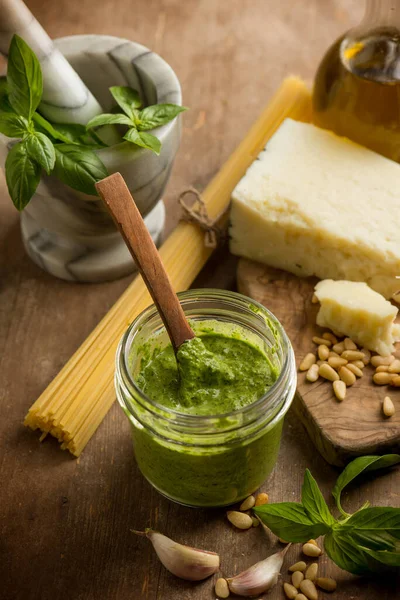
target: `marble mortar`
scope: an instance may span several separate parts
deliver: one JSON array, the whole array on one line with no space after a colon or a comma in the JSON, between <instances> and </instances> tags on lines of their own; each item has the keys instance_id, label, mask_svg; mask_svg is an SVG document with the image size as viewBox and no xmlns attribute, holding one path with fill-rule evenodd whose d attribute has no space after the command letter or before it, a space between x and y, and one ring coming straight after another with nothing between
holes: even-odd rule
<instances>
[{"instance_id":1,"label":"marble mortar","mask_svg":"<svg viewBox=\"0 0 400 600\"><path fill-rule=\"evenodd\" d=\"M44 175L34 196L21 215L21 226L23 241L27 252L34 262L50 274L68 281L97 282L115 279L135 271L133 260L113 222L99 198L74 191L54 177ZM159 56L140 44L116 37L101 35L79 35L66 37L55 40L55 45L66 57L86 85L103 107L104 112L109 112L115 103L108 89L112 85L130 86L139 91L145 105L160 103L181 104L181 91L179 82L172 68ZM165 208L161 198L169 177L180 139L180 117L153 131L162 143L160 156L126 142L96 151L110 173L119 171L126 181L145 220L154 241L158 243L161 237L165 220ZM3 137L2 160L3 164L11 141Z\"/></svg>"}]
</instances>

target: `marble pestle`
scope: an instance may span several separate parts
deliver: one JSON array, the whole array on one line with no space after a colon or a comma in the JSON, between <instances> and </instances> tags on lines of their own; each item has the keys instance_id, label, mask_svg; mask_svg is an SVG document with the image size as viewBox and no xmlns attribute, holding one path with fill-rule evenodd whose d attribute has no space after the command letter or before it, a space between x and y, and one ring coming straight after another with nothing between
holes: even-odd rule
<instances>
[{"instance_id":1,"label":"marble pestle","mask_svg":"<svg viewBox=\"0 0 400 600\"><path fill-rule=\"evenodd\" d=\"M1 17L0 32L0 53L6 57L11 39L15 33L22 37L35 53L40 61L43 75L43 95L39 110L50 121L56 123L76 123L85 124L94 116L103 112L101 106L63 55L54 45L50 38L22 0L0 0L0 13ZM111 128L107 128L107 143L118 142L116 134Z\"/></svg>"}]
</instances>

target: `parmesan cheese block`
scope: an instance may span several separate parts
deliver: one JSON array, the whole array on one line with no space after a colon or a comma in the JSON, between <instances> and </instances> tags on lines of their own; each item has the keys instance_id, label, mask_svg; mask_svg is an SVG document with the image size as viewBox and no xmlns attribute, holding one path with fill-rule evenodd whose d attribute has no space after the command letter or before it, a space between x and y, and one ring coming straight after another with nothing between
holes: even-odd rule
<instances>
[{"instance_id":1,"label":"parmesan cheese block","mask_svg":"<svg viewBox=\"0 0 400 600\"><path fill-rule=\"evenodd\" d=\"M339 336L348 336L360 346L365 347L378 353L383 356L390 355L394 350L394 343L400 340L400 326L393 324L399 310L381 295L370 288L366 283L360 282L325 280L318 283L315 288L315 294L320 302L321 306L317 316L317 324L330 329Z\"/></svg>"},{"instance_id":2,"label":"parmesan cheese block","mask_svg":"<svg viewBox=\"0 0 400 600\"><path fill-rule=\"evenodd\" d=\"M344 138L309 124L286 119L233 191L231 215L231 252L303 276L315 275L322 279L328 278L367 282L369 286L389 298L400 289L400 283L396 278L400 273L400 165Z\"/></svg>"}]
</instances>

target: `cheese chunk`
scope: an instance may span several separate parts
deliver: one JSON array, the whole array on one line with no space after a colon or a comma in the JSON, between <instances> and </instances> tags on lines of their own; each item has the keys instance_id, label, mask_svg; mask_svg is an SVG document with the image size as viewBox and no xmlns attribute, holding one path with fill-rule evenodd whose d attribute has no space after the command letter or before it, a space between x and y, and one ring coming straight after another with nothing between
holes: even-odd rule
<instances>
[{"instance_id":1,"label":"cheese chunk","mask_svg":"<svg viewBox=\"0 0 400 600\"><path fill-rule=\"evenodd\" d=\"M400 326L393 324L399 310L381 295L373 290L365 283L359 282L324 280L318 283L315 288L315 294L320 302L321 306L317 316L317 324L330 329L339 336L348 336L361 347L365 347L378 353L385 357L394 351L394 343L400 340Z\"/></svg>"},{"instance_id":2,"label":"cheese chunk","mask_svg":"<svg viewBox=\"0 0 400 600\"><path fill-rule=\"evenodd\" d=\"M309 124L286 119L234 190L232 195L230 252L303 276L315 275L322 279L328 278L367 282L369 286L389 298L400 289L400 283L396 278L400 273L400 165L344 138Z\"/></svg>"}]
</instances>

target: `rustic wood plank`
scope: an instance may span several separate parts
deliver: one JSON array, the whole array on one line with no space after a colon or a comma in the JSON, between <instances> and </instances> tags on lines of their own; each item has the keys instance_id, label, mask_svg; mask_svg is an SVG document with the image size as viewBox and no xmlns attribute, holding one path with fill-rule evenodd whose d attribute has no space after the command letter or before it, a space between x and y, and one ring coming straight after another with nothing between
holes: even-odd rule
<instances>
[{"instance_id":1,"label":"rustic wood plank","mask_svg":"<svg viewBox=\"0 0 400 600\"><path fill-rule=\"evenodd\" d=\"M364 376L348 389L345 403L339 403L336 399L330 382L320 379L311 385L306 379L306 373L298 372L298 389L293 408L305 426L318 450L330 464L342 466L357 456L361 455L400 452L400 411L388 420L383 417L381 406L384 396L389 394L396 405L400 406L400 390L375 385L371 378L375 371L370 365L364 368ZM316 325L316 317L319 307L311 302L317 278L299 278L287 272L245 259L240 259L238 266L238 286L240 291L268 307L282 323L292 343L296 357L297 367L308 352L316 352L317 346L311 341L314 336L321 336L324 330Z\"/></svg>"},{"instance_id":2,"label":"rustic wood plank","mask_svg":"<svg viewBox=\"0 0 400 600\"><path fill-rule=\"evenodd\" d=\"M213 598L211 581L195 585L177 581L161 568L148 541L133 536L128 529L153 525L178 540L221 552L223 572L230 575L254 562L271 549L259 530L239 534L226 523L223 511L199 511L177 506L160 497L139 475L133 456L127 420L115 404L79 461L61 452L52 440L39 445L36 436L20 425L27 409L128 284L130 278L106 284L78 285L58 281L42 272L26 258L21 244L17 215L4 193L0 195L0 357L2 417L0 421L0 597L9 600L60 600L66 597L76 600L207 600ZM182 83L185 103L191 108L185 116L182 143L167 192L168 230L177 222L176 197L181 190L192 184L202 189L243 136L288 71L310 80L323 50L339 34L359 19L362 8L357 0L309 0L302 2L262 0L138 0L134 3L106 0L100 3L90 0L27 0L28 5L52 37L81 33L106 33L134 39L159 51L176 71ZM318 454L295 416L291 414L286 422L278 466L264 487L275 501L298 499L304 470L307 465L320 483L327 499L337 473ZM332 568L325 555L320 559L323 571L339 577L339 587L334 600L391 600L396 597L396 582L363 581ZM395 471L367 481L344 495L344 505L353 511L368 498L372 503L399 506L400 496ZM236 260L223 251L216 254L194 285L232 288L234 284ZM284 598L279 586L267 597L273 600ZM287 560L293 560L298 550L293 548Z\"/></svg>"}]
</instances>

